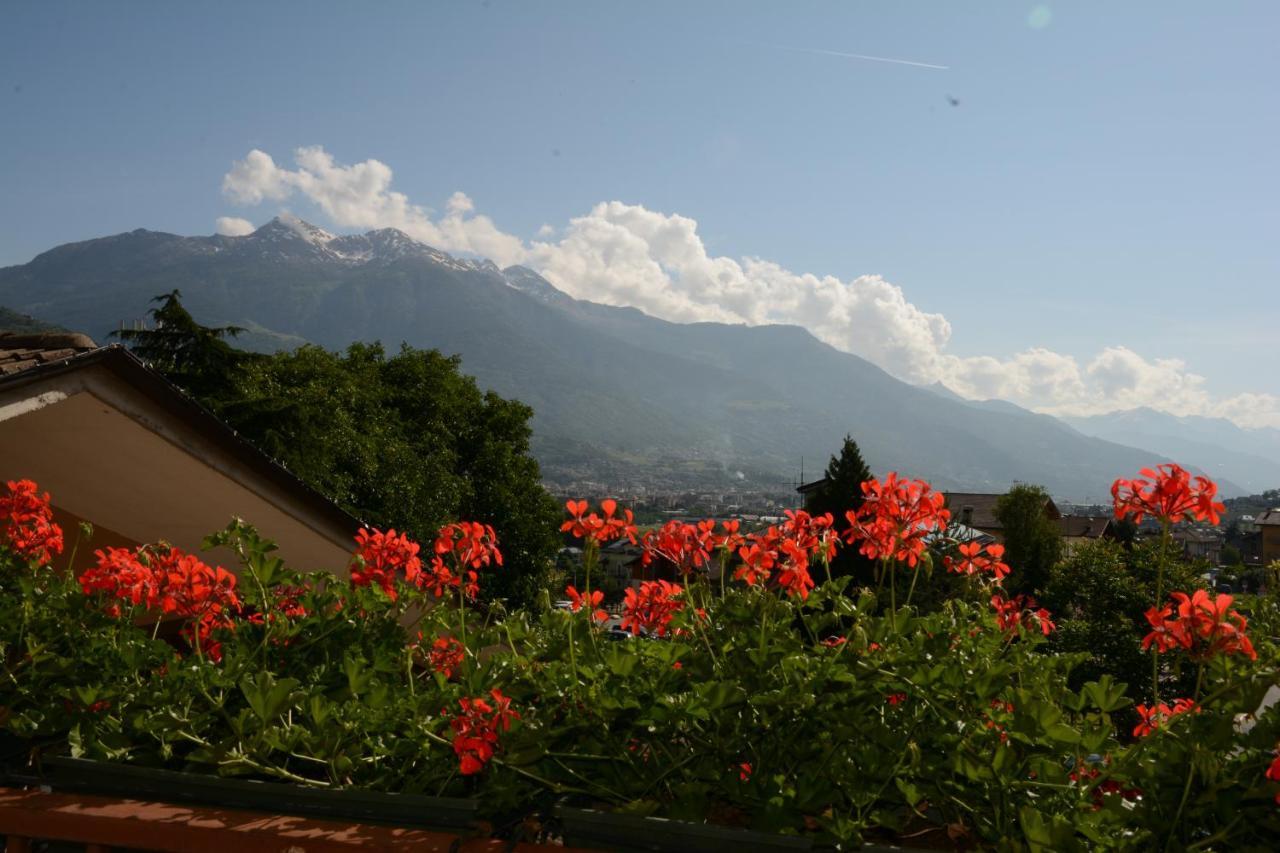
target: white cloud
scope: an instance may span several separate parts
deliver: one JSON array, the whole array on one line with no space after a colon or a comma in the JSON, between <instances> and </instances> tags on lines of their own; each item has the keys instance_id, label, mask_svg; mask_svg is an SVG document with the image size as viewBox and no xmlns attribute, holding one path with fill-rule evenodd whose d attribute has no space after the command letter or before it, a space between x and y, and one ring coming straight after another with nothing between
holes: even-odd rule
<instances>
[{"instance_id":1,"label":"white cloud","mask_svg":"<svg viewBox=\"0 0 1280 853\"><path fill-rule=\"evenodd\" d=\"M1203 379L1176 358L1147 358L1123 346L1108 346L1083 364L1075 357L1036 347L1007 358L955 356L945 351L953 330L944 315L925 311L909 301L901 288L874 274L850 279L791 271L770 260L709 255L699 235L696 220L617 201L601 202L559 231L545 224L531 243L500 230L464 193L454 192L440 217L391 188L392 169L376 160L341 166L320 146L297 148L294 169L282 168L267 154L256 149L234 164L223 180L223 193L236 204L255 205L302 195L340 227L361 229L395 227L437 248L488 257L503 266L519 262L535 268L569 295L608 304L632 306L667 320L800 325L836 348L865 357L905 381L924 384L941 381L963 395L978 398L997 397L1055 414L1090 414L1145 405L1174 413L1224 416L1244 426L1280 426L1280 398L1266 394L1242 394L1227 398L1213 396Z\"/></svg>"},{"instance_id":2,"label":"white cloud","mask_svg":"<svg viewBox=\"0 0 1280 853\"><path fill-rule=\"evenodd\" d=\"M253 232L256 229L252 222L243 218L222 216L216 219L215 225L217 234L227 236L244 236Z\"/></svg>"},{"instance_id":3,"label":"white cloud","mask_svg":"<svg viewBox=\"0 0 1280 853\"><path fill-rule=\"evenodd\" d=\"M372 159L349 166L339 165L320 145L296 149L294 158L297 168L292 170L278 166L270 155L256 149L234 165L221 184L225 197L238 204L254 205L267 201L282 201L298 193L314 204L340 227L363 229L394 227L422 241L447 251L466 252L490 258L503 266L524 260L524 248L519 238L501 232L488 217L474 214L474 203L460 191L449 199L445 216L433 221L426 209L411 203L403 193L390 190L393 172L386 164Z\"/></svg>"}]
</instances>

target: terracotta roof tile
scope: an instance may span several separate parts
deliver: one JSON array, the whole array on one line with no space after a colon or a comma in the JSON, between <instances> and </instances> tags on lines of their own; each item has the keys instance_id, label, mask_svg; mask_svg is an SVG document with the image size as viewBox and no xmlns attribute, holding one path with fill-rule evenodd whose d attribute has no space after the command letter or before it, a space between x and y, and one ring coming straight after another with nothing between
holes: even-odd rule
<instances>
[{"instance_id":1,"label":"terracotta roof tile","mask_svg":"<svg viewBox=\"0 0 1280 853\"><path fill-rule=\"evenodd\" d=\"M82 334L62 332L30 333L10 333L0 332L0 375L11 375L47 363L68 359L80 353L98 349L97 345L91 338Z\"/></svg>"}]
</instances>

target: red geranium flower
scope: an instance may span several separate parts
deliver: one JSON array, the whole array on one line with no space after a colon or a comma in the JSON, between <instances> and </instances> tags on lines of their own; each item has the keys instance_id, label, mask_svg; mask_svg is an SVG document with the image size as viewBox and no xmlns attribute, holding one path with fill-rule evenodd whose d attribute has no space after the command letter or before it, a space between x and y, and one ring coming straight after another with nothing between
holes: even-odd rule
<instances>
[{"instance_id":1,"label":"red geranium flower","mask_svg":"<svg viewBox=\"0 0 1280 853\"><path fill-rule=\"evenodd\" d=\"M1269 766L1265 774L1265 778L1272 781L1280 781L1280 748L1278 748L1275 757ZM1275 798L1276 802L1280 805L1280 793L1276 793Z\"/></svg>"},{"instance_id":2,"label":"red geranium flower","mask_svg":"<svg viewBox=\"0 0 1280 853\"><path fill-rule=\"evenodd\" d=\"M643 552L642 561L645 566L657 559L669 561L684 577L704 567L709 560L711 550L715 547L712 535L715 521L707 521L695 525L673 519L662 526L660 530L647 532L642 539Z\"/></svg>"},{"instance_id":3,"label":"red geranium flower","mask_svg":"<svg viewBox=\"0 0 1280 853\"><path fill-rule=\"evenodd\" d=\"M161 611L187 620L180 633L193 646L214 661L221 660L221 644L214 640L214 631L235 628L234 616L241 611L241 603L236 592L237 577L221 567L208 566L196 557L171 546L160 546L129 551L117 548L96 551L97 563L80 575L79 582L86 595L99 592L114 600ZM119 617L119 604L109 606L108 612Z\"/></svg>"},{"instance_id":4,"label":"red geranium flower","mask_svg":"<svg viewBox=\"0 0 1280 853\"><path fill-rule=\"evenodd\" d=\"M973 575L990 572L998 584L1010 571L1010 567L1001 561L1005 550L1004 545L996 544L985 545L975 540L958 546L960 558L956 560L949 556L943 560L948 571L959 574Z\"/></svg>"},{"instance_id":5,"label":"red geranium flower","mask_svg":"<svg viewBox=\"0 0 1280 853\"><path fill-rule=\"evenodd\" d=\"M771 526L764 531L749 535L737 551L743 564L735 570L734 578L752 585L763 584L771 579L790 595L804 599L815 585L808 568L814 559L829 561L834 555L839 540L833 526L834 520L830 513L815 517L803 511L787 510L787 520L778 526Z\"/></svg>"},{"instance_id":6,"label":"red geranium flower","mask_svg":"<svg viewBox=\"0 0 1280 853\"><path fill-rule=\"evenodd\" d=\"M850 526L844 533L850 543L861 541L860 552L870 559L896 559L914 567L925 548L925 539L932 533L945 527L951 515L944 505L946 498L923 480L899 480L896 473L890 472L883 482L874 479L861 484L865 499L861 506L846 513Z\"/></svg>"},{"instance_id":7,"label":"red geranium flower","mask_svg":"<svg viewBox=\"0 0 1280 853\"><path fill-rule=\"evenodd\" d=\"M460 761L460 772L464 775L473 775L480 772L495 753L499 732L509 730L512 720L519 719L520 714L510 709L510 699L504 696L496 687L490 693L490 697L464 698L459 700L462 711L451 719L450 725L454 732L453 748Z\"/></svg>"},{"instance_id":8,"label":"red geranium flower","mask_svg":"<svg viewBox=\"0 0 1280 853\"><path fill-rule=\"evenodd\" d=\"M420 546L403 534L398 534L392 529L384 533L376 529L362 528L356 535L357 549L350 567L351 583L356 586L368 586L376 583L393 602L398 596L395 586L396 580L400 578L410 583L417 582L421 569Z\"/></svg>"},{"instance_id":9,"label":"red geranium flower","mask_svg":"<svg viewBox=\"0 0 1280 853\"><path fill-rule=\"evenodd\" d=\"M1172 706L1162 703L1150 707L1140 704L1136 707L1141 720L1132 732L1135 737L1146 737L1164 725L1169 720L1178 715L1198 711L1198 706L1192 699L1177 699Z\"/></svg>"},{"instance_id":10,"label":"red geranium flower","mask_svg":"<svg viewBox=\"0 0 1280 853\"><path fill-rule=\"evenodd\" d=\"M1220 654L1240 654L1255 660L1257 655L1246 633L1247 619L1237 611L1229 609L1234 597L1224 594L1214 596L1204 590L1197 590L1190 596L1180 592L1171 593L1177 608L1175 617L1173 604L1147 610L1146 617L1153 630L1142 640L1142 649L1146 650L1153 646L1161 653L1182 647L1195 660L1205 660Z\"/></svg>"},{"instance_id":11,"label":"red geranium flower","mask_svg":"<svg viewBox=\"0 0 1280 853\"><path fill-rule=\"evenodd\" d=\"M60 526L52 522L49 492L39 495L35 481L24 479L16 481L7 481L7 494L0 494L0 519L8 546L15 552L27 560L47 564L53 555L63 552L63 534Z\"/></svg>"},{"instance_id":12,"label":"red geranium flower","mask_svg":"<svg viewBox=\"0 0 1280 853\"><path fill-rule=\"evenodd\" d=\"M721 550L726 553L731 554L737 551L745 542L745 537L739 533L740 520L734 519L721 522L721 530L711 532L709 538L710 543L713 548Z\"/></svg>"},{"instance_id":13,"label":"red geranium flower","mask_svg":"<svg viewBox=\"0 0 1280 853\"><path fill-rule=\"evenodd\" d=\"M740 547L738 552L742 563L734 572L734 579L743 581L752 586L765 583L769 578L777 560L776 545L771 544L771 538L767 532L765 535L758 535L751 537L748 543ZM770 532L776 532L774 528L770 528Z\"/></svg>"},{"instance_id":14,"label":"red geranium flower","mask_svg":"<svg viewBox=\"0 0 1280 853\"><path fill-rule=\"evenodd\" d=\"M429 663L434 671L441 674L447 679L451 679L460 668L464 660L465 652L465 647L458 639L451 637L438 637L433 641L432 646L427 656Z\"/></svg>"},{"instance_id":15,"label":"red geranium flower","mask_svg":"<svg viewBox=\"0 0 1280 853\"><path fill-rule=\"evenodd\" d=\"M1157 466L1155 470L1143 469L1139 477L1131 480L1117 479L1112 487L1115 516L1119 519L1130 517L1139 524L1147 514L1168 523L1186 520L1208 521L1215 525L1219 523L1219 514L1225 510L1224 505L1215 500L1217 486L1210 480L1202 476L1193 477L1179 465L1168 463Z\"/></svg>"},{"instance_id":16,"label":"red geranium flower","mask_svg":"<svg viewBox=\"0 0 1280 853\"><path fill-rule=\"evenodd\" d=\"M607 621L608 615L604 610L599 608L604 596L602 590L594 590L589 594L579 593L573 585L568 585L565 590L570 602L570 608L573 612L577 612L585 606L589 609L595 608L591 616L594 620L602 622Z\"/></svg>"},{"instance_id":17,"label":"red geranium flower","mask_svg":"<svg viewBox=\"0 0 1280 853\"><path fill-rule=\"evenodd\" d=\"M992 596L991 603L994 608L998 627L1011 638L1023 629L1031 631L1039 630L1045 637L1057 628L1048 610L1039 606L1033 597L1021 594L1011 599L1005 599L1000 593Z\"/></svg>"},{"instance_id":18,"label":"red geranium flower","mask_svg":"<svg viewBox=\"0 0 1280 853\"><path fill-rule=\"evenodd\" d=\"M561 531L583 540L590 545L598 546L625 536L634 544L637 540L637 531L632 510L625 509L622 516L616 516L617 504L612 498L601 501L600 508L603 516L593 513L586 515L589 506L586 500L566 501L566 508L571 518L562 524Z\"/></svg>"},{"instance_id":19,"label":"red geranium flower","mask_svg":"<svg viewBox=\"0 0 1280 853\"><path fill-rule=\"evenodd\" d=\"M498 548L496 535L493 526L476 522L461 521L441 527L435 540L434 551L437 556L452 555L457 565L477 569L494 564L500 567L503 563L503 556Z\"/></svg>"},{"instance_id":20,"label":"red geranium flower","mask_svg":"<svg viewBox=\"0 0 1280 853\"><path fill-rule=\"evenodd\" d=\"M492 525L463 521L445 525L438 533L433 546L434 554L429 569L418 577L418 586L428 590L437 597L442 597L452 590L461 590L464 597L473 600L477 597L479 590L477 569L487 566L503 564L503 558L497 544L496 534ZM452 567L445 563L445 556L451 557Z\"/></svg>"},{"instance_id":21,"label":"red geranium flower","mask_svg":"<svg viewBox=\"0 0 1280 853\"><path fill-rule=\"evenodd\" d=\"M682 597L683 589L680 585L663 580L641 582L639 589L633 588L626 590L620 627L624 630L629 630L635 635L644 630L653 632L663 637L668 631L670 622L675 613L683 609L685 603Z\"/></svg>"},{"instance_id":22,"label":"red geranium flower","mask_svg":"<svg viewBox=\"0 0 1280 853\"><path fill-rule=\"evenodd\" d=\"M753 772L753 767L751 763L747 762L741 762L738 766L740 781L745 782L749 781Z\"/></svg>"}]
</instances>

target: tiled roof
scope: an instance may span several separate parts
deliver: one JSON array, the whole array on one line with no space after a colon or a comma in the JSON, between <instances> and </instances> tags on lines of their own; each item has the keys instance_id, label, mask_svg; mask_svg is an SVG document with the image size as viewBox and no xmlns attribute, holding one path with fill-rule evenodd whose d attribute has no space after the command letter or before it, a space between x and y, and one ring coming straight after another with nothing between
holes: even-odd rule
<instances>
[{"instance_id":1,"label":"tiled roof","mask_svg":"<svg viewBox=\"0 0 1280 853\"><path fill-rule=\"evenodd\" d=\"M1003 524L996 516L996 504L1005 493L986 493L944 492L945 505L950 511L952 520L980 529L1003 529ZM1061 518L1061 513L1051 499L1046 499L1045 508L1047 517L1055 520Z\"/></svg>"},{"instance_id":2,"label":"tiled roof","mask_svg":"<svg viewBox=\"0 0 1280 853\"><path fill-rule=\"evenodd\" d=\"M12 333L0 332L0 376L11 375L43 364L64 360L81 353L97 349L97 344L84 334L62 332L30 333Z\"/></svg>"},{"instance_id":3,"label":"tiled roof","mask_svg":"<svg viewBox=\"0 0 1280 853\"><path fill-rule=\"evenodd\" d=\"M1255 519L1254 523L1259 525L1276 526L1280 526L1280 508L1271 508L1259 514Z\"/></svg>"},{"instance_id":4,"label":"tiled roof","mask_svg":"<svg viewBox=\"0 0 1280 853\"><path fill-rule=\"evenodd\" d=\"M975 493L945 492L946 507L951 511L952 520L975 528L992 529L1000 529L1003 525L996 517L995 512L997 501L1004 495L1000 493ZM971 514L965 512L971 509Z\"/></svg>"},{"instance_id":5,"label":"tiled roof","mask_svg":"<svg viewBox=\"0 0 1280 853\"><path fill-rule=\"evenodd\" d=\"M1106 516L1099 517L1077 516L1063 516L1059 521L1061 533L1064 537L1083 538L1099 538L1103 536L1111 523L1111 518Z\"/></svg>"}]
</instances>

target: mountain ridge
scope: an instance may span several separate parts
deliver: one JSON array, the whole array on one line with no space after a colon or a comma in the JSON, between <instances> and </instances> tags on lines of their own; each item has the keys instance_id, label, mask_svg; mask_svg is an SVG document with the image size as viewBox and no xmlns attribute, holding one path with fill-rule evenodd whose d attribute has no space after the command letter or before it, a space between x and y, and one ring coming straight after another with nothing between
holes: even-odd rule
<instances>
[{"instance_id":1,"label":"mountain ridge","mask_svg":"<svg viewBox=\"0 0 1280 853\"><path fill-rule=\"evenodd\" d=\"M1057 496L1100 499L1112 479L1164 460L1160 454L1089 436L1047 416L977 406L903 383L870 362L822 343L802 327L670 323L637 311L573 299L529 268L453 257L393 229L338 236L300 221L277 218L246 236L187 237L142 229L53 248L24 265L0 269L0 304L97 335L144 315L151 296L179 287L189 310L204 323L250 325L258 331L257 348L304 339L333 349L361 339L457 352L481 385L534 407L535 447L549 481L614 483L635 479L661 484L746 481L785 484L803 458L825 460L848 431L858 440L874 469L927 477L940 487L1000 491L1019 479L1043 483Z\"/></svg>"}]
</instances>

